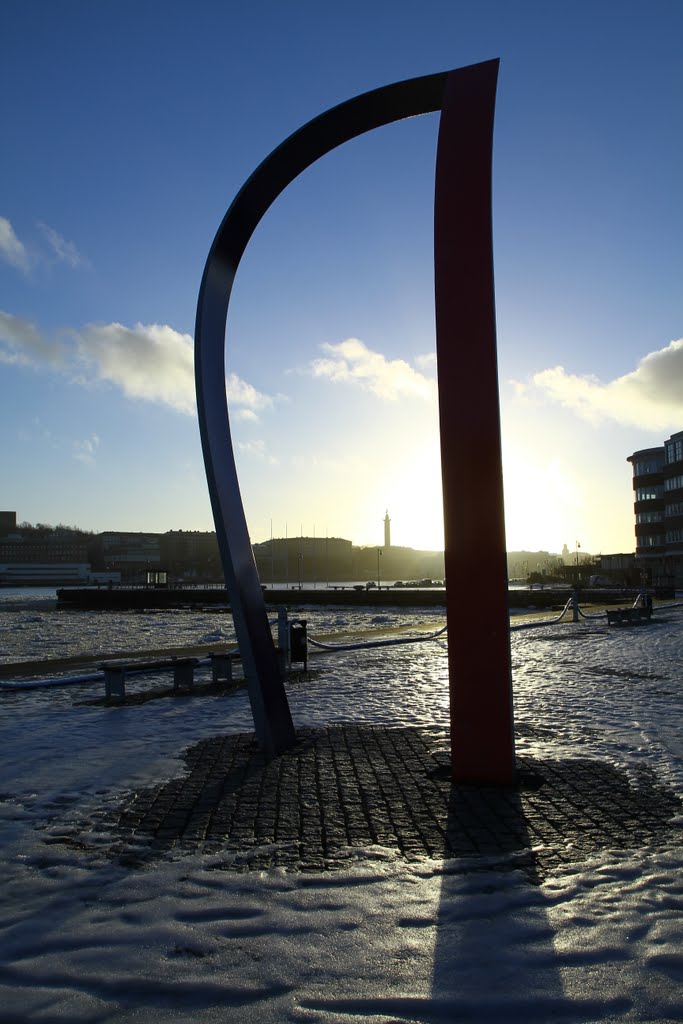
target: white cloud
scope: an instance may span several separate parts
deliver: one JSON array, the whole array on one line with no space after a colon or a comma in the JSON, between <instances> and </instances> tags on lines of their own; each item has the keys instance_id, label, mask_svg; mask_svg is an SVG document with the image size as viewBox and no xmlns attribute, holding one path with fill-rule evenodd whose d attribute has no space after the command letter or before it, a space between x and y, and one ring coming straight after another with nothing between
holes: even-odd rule
<instances>
[{"instance_id":1,"label":"white cloud","mask_svg":"<svg viewBox=\"0 0 683 1024\"><path fill-rule=\"evenodd\" d=\"M98 382L107 382L119 388L127 397L160 403L187 414L193 414L196 407L195 394L193 338L166 325L136 325L130 329L118 323L86 325L81 331L69 331L62 340L50 341L31 322L0 311L0 362L20 364L39 369L59 370L86 385ZM234 374L229 375L226 385L234 417L256 421L260 412L272 406L274 400Z\"/></svg>"},{"instance_id":2,"label":"white cloud","mask_svg":"<svg viewBox=\"0 0 683 1024\"><path fill-rule=\"evenodd\" d=\"M581 376L570 374L560 365L534 374L533 384L551 399L572 410L581 417L595 423L608 419L624 424L652 430L674 429L680 426L683 415L683 338L672 342L664 348L648 354L639 362L635 370L608 383L603 383L593 376Z\"/></svg>"},{"instance_id":3,"label":"white cloud","mask_svg":"<svg viewBox=\"0 0 683 1024\"><path fill-rule=\"evenodd\" d=\"M512 387L515 397L521 402L527 403L529 400L529 386L524 382L514 379L510 379L507 383Z\"/></svg>"},{"instance_id":4,"label":"white cloud","mask_svg":"<svg viewBox=\"0 0 683 1024\"><path fill-rule=\"evenodd\" d=\"M65 346L59 341L52 342L46 339L31 321L0 311L0 362L34 366L46 365L52 368L57 368L64 365L66 354Z\"/></svg>"},{"instance_id":5,"label":"white cloud","mask_svg":"<svg viewBox=\"0 0 683 1024\"><path fill-rule=\"evenodd\" d=\"M244 442L238 442L237 446L240 451L261 458L265 456L266 452L266 446L264 441L259 439L256 439Z\"/></svg>"},{"instance_id":6,"label":"white cloud","mask_svg":"<svg viewBox=\"0 0 683 1024\"><path fill-rule=\"evenodd\" d=\"M12 266L25 272L29 271L29 260L27 252L23 244L17 237L9 220L0 215L0 257Z\"/></svg>"},{"instance_id":7,"label":"white cloud","mask_svg":"<svg viewBox=\"0 0 683 1024\"><path fill-rule=\"evenodd\" d=\"M229 373L227 379L227 392L229 401L241 407L243 411L243 418L255 419L257 413L271 407L274 400L269 396L260 392L250 384L244 381L235 374Z\"/></svg>"},{"instance_id":8,"label":"white cloud","mask_svg":"<svg viewBox=\"0 0 683 1024\"><path fill-rule=\"evenodd\" d=\"M72 267L76 268L86 263L74 243L65 239L54 229L43 222L37 222L58 259Z\"/></svg>"},{"instance_id":9,"label":"white cloud","mask_svg":"<svg viewBox=\"0 0 683 1024\"><path fill-rule=\"evenodd\" d=\"M256 423L259 419L258 415L253 410L244 408L238 408L232 412L232 417L236 420L242 422Z\"/></svg>"},{"instance_id":10,"label":"white cloud","mask_svg":"<svg viewBox=\"0 0 683 1024\"><path fill-rule=\"evenodd\" d=\"M420 354L415 357L415 363L419 368L427 373L436 373L437 367L437 361L436 352L430 352L428 353Z\"/></svg>"},{"instance_id":11,"label":"white cloud","mask_svg":"<svg viewBox=\"0 0 683 1024\"><path fill-rule=\"evenodd\" d=\"M261 439L254 439L243 442L237 442L236 448L239 452L257 459L265 459L271 465L276 465L278 462L277 458L269 454L265 441Z\"/></svg>"},{"instance_id":12,"label":"white cloud","mask_svg":"<svg viewBox=\"0 0 683 1024\"><path fill-rule=\"evenodd\" d=\"M181 412L193 413L195 406L193 359L193 343L190 335L180 333L166 325L149 325L137 324L131 329L117 323L102 325L90 324L74 335L80 363L98 380L109 382L119 387L127 397L142 399L168 405Z\"/></svg>"},{"instance_id":13,"label":"white cloud","mask_svg":"<svg viewBox=\"0 0 683 1024\"><path fill-rule=\"evenodd\" d=\"M334 382L349 382L354 383L384 399L392 401L402 397L410 396L429 401L436 396L436 383L400 359L388 360L383 354L370 350L361 340L351 338L336 344L324 343L320 348L330 356L313 360L310 365L310 371L314 377L322 377Z\"/></svg>"},{"instance_id":14,"label":"white cloud","mask_svg":"<svg viewBox=\"0 0 683 1024\"><path fill-rule=\"evenodd\" d=\"M31 256L23 243L17 236L10 221L6 218L0 216L0 259L27 274L37 262L48 263L52 260L43 253L34 252ZM61 262L73 268L87 265L87 261L83 257L73 242L66 239L58 232L48 224L39 221L38 225L55 257Z\"/></svg>"},{"instance_id":15,"label":"white cloud","mask_svg":"<svg viewBox=\"0 0 683 1024\"><path fill-rule=\"evenodd\" d=\"M100 444L100 439L96 434L92 434L90 438L74 441L72 447L73 458L88 466L95 465L96 454Z\"/></svg>"}]
</instances>

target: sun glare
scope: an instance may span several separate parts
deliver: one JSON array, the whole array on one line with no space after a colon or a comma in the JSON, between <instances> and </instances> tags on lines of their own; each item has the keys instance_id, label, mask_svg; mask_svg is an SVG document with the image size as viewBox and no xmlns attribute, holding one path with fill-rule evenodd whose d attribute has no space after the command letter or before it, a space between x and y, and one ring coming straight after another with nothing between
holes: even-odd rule
<instances>
[{"instance_id":1,"label":"sun glare","mask_svg":"<svg viewBox=\"0 0 683 1024\"><path fill-rule=\"evenodd\" d=\"M508 550L546 550L559 553L563 544L571 540L582 519L583 500L580 487L567 467L557 458L541 466L525 456L514 454L505 459L504 470L506 537ZM444 545L441 470L438 445L426 445L414 452L387 483L383 491L386 495L386 505L392 521L392 544L426 550L442 550Z\"/></svg>"},{"instance_id":2,"label":"sun glare","mask_svg":"<svg viewBox=\"0 0 683 1024\"><path fill-rule=\"evenodd\" d=\"M443 550L443 515L440 460L438 445L426 445L416 451L410 460L402 464L401 469L391 480L387 489L387 505L392 521L392 544L411 547L421 550Z\"/></svg>"},{"instance_id":3,"label":"sun glare","mask_svg":"<svg viewBox=\"0 0 683 1024\"><path fill-rule=\"evenodd\" d=\"M504 460L504 475L506 540L508 550L544 550L558 553L564 543L571 542L584 517L581 488L570 469L558 458L553 458L545 465L541 465L518 453L509 453Z\"/></svg>"}]
</instances>

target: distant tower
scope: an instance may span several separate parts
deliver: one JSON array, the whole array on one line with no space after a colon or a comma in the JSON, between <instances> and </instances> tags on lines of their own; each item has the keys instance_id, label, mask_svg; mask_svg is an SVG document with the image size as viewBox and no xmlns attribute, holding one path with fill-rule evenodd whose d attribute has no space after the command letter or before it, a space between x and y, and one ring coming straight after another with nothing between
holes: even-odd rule
<instances>
[{"instance_id":1,"label":"distant tower","mask_svg":"<svg viewBox=\"0 0 683 1024\"><path fill-rule=\"evenodd\" d=\"M391 544L391 532L390 525L391 521L387 509L384 519L384 548L390 548Z\"/></svg>"}]
</instances>

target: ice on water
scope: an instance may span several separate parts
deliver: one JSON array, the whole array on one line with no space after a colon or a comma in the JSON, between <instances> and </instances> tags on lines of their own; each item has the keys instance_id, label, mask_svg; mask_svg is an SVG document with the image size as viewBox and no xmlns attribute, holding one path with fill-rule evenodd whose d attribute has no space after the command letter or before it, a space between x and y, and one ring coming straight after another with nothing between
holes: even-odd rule
<instances>
[{"instance_id":1,"label":"ice on water","mask_svg":"<svg viewBox=\"0 0 683 1024\"><path fill-rule=\"evenodd\" d=\"M252 728L245 691L112 709L80 704L91 684L74 689L0 693L0 835L2 846L0 1004L7 1021L339 1022L450 1021L670 1021L683 1019L683 855L679 848L611 852L564 870L537 888L515 873L458 874L435 860L410 865L371 847L349 871L326 875L271 872L237 875L217 871L209 854L170 858L142 870L127 870L67 846L42 842L129 790L182 774L181 750L208 735ZM633 770L645 765L683 796L683 743L679 721L683 696L683 611L663 613L651 626L612 631L596 621L512 634L515 710L521 752L552 757L590 756ZM349 720L396 725L446 725L448 717L446 643L444 639L403 647L311 655L311 680L290 686L289 698L297 725L314 726ZM0 647L3 659L35 658L38 649L62 653L209 642L230 633L230 619L220 612L70 613L32 609L0 611ZM437 614L425 610L377 612L328 608L295 610L309 620L309 632L353 634L405 625L429 631L441 623Z\"/></svg>"}]
</instances>

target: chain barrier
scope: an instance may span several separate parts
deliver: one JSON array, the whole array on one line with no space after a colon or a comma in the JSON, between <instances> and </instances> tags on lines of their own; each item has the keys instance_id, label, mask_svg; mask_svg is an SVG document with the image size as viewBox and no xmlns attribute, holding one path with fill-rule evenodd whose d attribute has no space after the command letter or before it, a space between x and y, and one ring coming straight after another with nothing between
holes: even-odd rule
<instances>
[{"instance_id":1,"label":"chain barrier","mask_svg":"<svg viewBox=\"0 0 683 1024\"><path fill-rule=\"evenodd\" d=\"M328 644L321 641L317 641L309 635L308 642L313 646L320 649L329 651L342 650L358 650L386 646L398 645L428 641L436 639L444 634L447 630L447 625L433 633L410 637L402 637L390 638L373 641L362 641L346 644Z\"/></svg>"}]
</instances>

